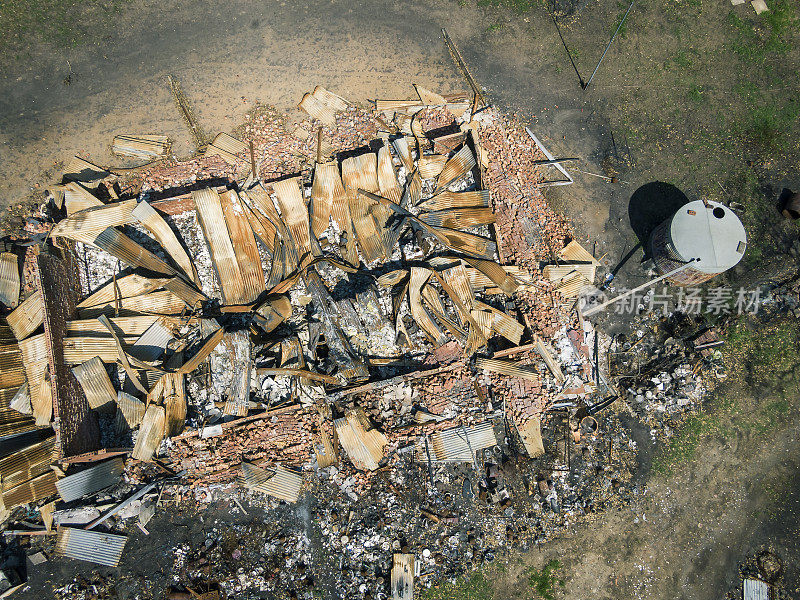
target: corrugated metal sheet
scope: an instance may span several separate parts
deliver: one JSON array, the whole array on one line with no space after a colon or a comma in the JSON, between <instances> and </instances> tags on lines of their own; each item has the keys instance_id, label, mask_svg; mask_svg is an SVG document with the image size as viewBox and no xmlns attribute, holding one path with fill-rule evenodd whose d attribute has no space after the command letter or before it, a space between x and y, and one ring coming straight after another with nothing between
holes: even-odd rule
<instances>
[{"instance_id":1,"label":"corrugated metal sheet","mask_svg":"<svg viewBox=\"0 0 800 600\"><path fill-rule=\"evenodd\" d=\"M82 185L74 181L64 184L64 205L68 216L85 209L94 206L102 206L103 202L101 201Z\"/></svg>"},{"instance_id":2,"label":"corrugated metal sheet","mask_svg":"<svg viewBox=\"0 0 800 600\"><path fill-rule=\"evenodd\" d=\"M114 328L118 335L127 336L138 336L143 334L148 328L161 319L169 320L177 323L178 319L171 319L168 317L160 317L157 315L137 315L139 316L121 317L113 317L109 318ZM96 319L83 319L68 321L66 330L68 335L72 336L99 337L108 337L109 333L107 328Z\"/></svg>"},{"instance_id":3,"label":"corrugated metal sheet","mask_svg":"<svg viewBox=\"0 0 800 600\"><path fill-rule=\"evenodd\" d=\"M190 308L194 309L198 308L200 304L209 298L192 284L183 279L182 277L176 276L171 279L164 284L164 288L170 291L184 302Z\"/></svg>"},{"instance_id":4,"label":"corrugated metal sheet","mask_svg":"<svg viewBox=\"0 0 800 600\"><path fill-rule=\"evenodd\" d=\"M495 222L495 217L491 208L470 207L468 208L456 208L424 213L419 216L431 226L459 229L488 224Z\"/></svg>"},{"instance_id":5,"label":"corrugated metal sheet","mask_svg":"<svg viewBox=\"0 0 800 600\"><path fill-rule=\"evenodd\" d=\"M506 268L491 260L485 260L469 257L462 257L462 259L472 267L487 277L507 295L511 295L518 289L519 285L514 276L507 271Z\"/></svg>"},{"instance_id":6,"label":"corrugated metal sheet","mask_svg":"<svg viewBox=\"0 0 800 600\"><path fill-rule=\"evenodd\" d=\"M541 380L540 375L528 366L514 361L498 359L491 359L478 357L476 360L476 368L502 374L511 377L515 377L538 382Z\"/></svg>"},{"instance_id":7,"label":"corrugated metal sheet","mask_svg":"<svg viewBox=\"0 0 800 600\"><path fill-rule=\"evenodd\" d=\"M0 346L0 389L11 388L18 388L25 382L25 370L23 364L23 355L19 346L15 344L12 345Z\"/></svg>"},{"instance_id":8,"label":"corrugated metal sheet","mask_svg":"<svg viewBox=\"0 0 800 600\"><path fill-rule=\"evenodd\" d=\"M29 388L27 380L16 392L7 404L8 408L24 415L32 415L32 410L31 401ZM7 419L8 415L4 414L6 409L0 409L3 412L1 422L8 423ZM5 394L0 393L0 399L5 406L6 402ZM2 390L6 393L11 390ZM11 419L12 422L17 419Z\"/></svg>"},{"instance_id":9,"label":"corrugated metal sheet","mask_svg":"<svg viewBox=\"0 0 800 600\"><path fill-rule=\"evenodd\" d=\"M329 107L336 112L345 111L349 104L341 97L323 87L318 85L315 88L312 95L320 101L320 102Z\"/></svg>"},{"instance_id":10,"label":"corrugated metal sheet","mask_svg":"<svg viewBox=\"0 0 800 600\"><path fill-rule=\"evenodd\" d=\"M463 176L475 166L475 157L470 147L466 145L450 158L444 167L437 180L437 192L443 190L452 183Z\"/></svg>"},{"instance_id":11,"label":"corrugated metal sheet","mask_svg":"<svg viewBox=\"0 0 800 600\"><path fill-rule=\"evenodd\" d=\"M299 498L303 481L301 474L287 469L280 465L274 466L274 471L261 468L244 461L241 466L240 484L249 489L267 494L273 497L287 502L296 503Z\"/></svg>"},{"instance_id":12,"label":"corrugated metal sheet","mask_svg":"<svg viewBox=\"0 0 800 600\"><path fill-rule=\"evenodd\" d=\"M480 191L458 192L443 191L420 203L419 208L426 211L446 210L456 208L481 207L485 208L490 206L490 194L488 190L482 190Z\"/></svg>"},{"instance_id":13,"label":"corrugated metal sheet","mask_svg":"<svg viewBox=\"0 0 800 600\"><path fill-rule=\"evenodd\" d=\"M446 104L447 102L445 98L439 94L431 91L414 83L414 86L423 104L427 106L441 106Z\"/></svg>"},{"instance_id":14,"label":"corrugated metal sheet","mask_svg":"<svg viewBox=\"0 0 800 600\"><path fill-rule=\"evenodd\" d=\"M83 389L91 409L112 410L118 394L112 384L102 359L95 357L74 367L72 371Z\"/></svg>"},{"instance_id":15,"label":"corrugated metal sheet","mask_svg":"<svg viewBox=\"0 0 800 600\"><path fill-rule=\"evenodd\" d=\"M520 323L505 313L496 309L495 308L480 301L475 301L475 307L482 311L488 311L492 313L491 325L492 329L516 345L519 345L525 327Z\"/></svg>"},{"instance_id":16,"label":"corrugated metal sheet","mask_svg":"<svg viewBox=\"0 0 800 600\"><path fill-rule=\"evenodd\" d=\"M388 146L386 143L378 150L377 161L377 171L380 194L386 198L397 204L401 203L402 192L398 183L397 174L393 164L391 154Z\"/></svg>"},{"instance_id":17,"label":"corrugated metal sheet","mask_svg":"<svg viewBox=\"0 0 800 600\"><path fill-rule=\"evenodd\" d=\"M319 86L318 85L312 93L306 93L299 104L299 107L309 114L311 117L316 119L327 125L331 126L335 125L335 121L336 113L346 109L347 103L340 97Z\"/></svg>"},{"instance_id":18,"label":"corrugated metal sheet","mask_svg":"<svg viewBox=\"0 0 800 600\"><path fill-rule=\"evenodd\" d=\"M109 487L119 482L124 470L124 459L119 457L95 465L77 473L65 477L55 482L58 492L64 502L70 502Z\"/></svg>"},{"instance_id":19,"label":"corrugated metal sheet","mask_svg":"<svg viewBox=\"0 0 800 600\"><path fill-rule=\"evenodd\" d=\"M124 431L138 427L141 423L145 413L146 407L142 401L127 393L120 391L117 394L117 407L116 426L118 431Z\"/></svg>"},{"instance_id":20,"label":"corrugated metal sheet","mask_svg":"<svg viewBox=\"0 0 800 600\"><path fill-rule=\"evenodd\" d=\"M164 407L151 405L146 409L134 447L131 457L137 460L146 461L150 461L164 438L165 432L166 416Z\"/></svg>"},{"instance_id":21,"label":"corrugated metal sheet","mask_svg":"<svg viewBox=\"0 0 800 600\"><path fill-rule=\"evenodd\" d=\"M113 138L111 151L116 155L148 159L156 157L166 156L169 152L170 148L169 138L165 135L151 135L139 134L137 135L118 135Z\"/></svg>"},{"instance_id":22,"label":"corrugated metal sheet","mask_svg":"<svg viewBox=\"0 0 800 600\"><path fill-rule=\"evenodd\" d=\"M116 567L119 563L127 540L126 536L76 528L64 527L59 527L55 550L55 554L62 557L86 561L111 567Z\"/></svg>"},{"instance_id":23,"label":"corrugated metal sheet","mask_svg":"<svg viewBox=\"0 0 800 600\"><path fill-rule=\"evenodd\" d=\"M175 316L181 314L186 308L185 302L170 290L162 290L119 300L119 309L121 313L149 313L155 315ZM116 305L113 301L107 303L79 309L77 314L80 319L88 319L95 318L103 314L110 316L115 314Z\"/></svg>"},{"instance_id":24,"label":"corrugated metal sheet","mask_svg":"<svg viewBox=\"0 0 800 600\"><path fill-rule=\"evenodd\" d=\"M387 441L384 435L374 428L367 429L365 425L366 419L355 410L350 410L346 416L334 420L334 426L339 442L356 468L367 470L374 470L378 468L378 464L383 457L383 451Z\"/></svg>"},{"instance_id":25,"label":"corrugated metal sheet","mask_svg":"<svg viewBox=\"0 0 800 600\"><path fill-rule=\"evenodd\" d=\"M371 262L386 252L383 246L383 228L389 215L385 207L376 207L374 203L357 193L360 188L372 193L379 194L380 190L377 171L377 155L370 152L342 160L342 178L348 197L350 213L357 238L366 262Z\"/></svg>"},{"instance_id":26,"label":"corrugated metal sheet","mask_svg":"<svg viewBox=\"0 0 800 600\"><path fill-rule=\"evenodd\" d=\"M412 267L409 288L409 306L412 316L421 329L426 332L437 347L442 345L447 342L447 337L430 316L421 303L421 290L430 277L430 271L420 267Z\"/></svg>"},{"instance_id":27,"label":"corrugated metal sheet","mask_svg":"<svg viewBox=\"0 0 800 600\"><path fill-rule=\"evenodd\" d=\"M34 333L42 324L43 314L42 294L38 290L31 294L15 309L7 317L7 322L17 340L22 340Z\"/></svg>"},{"instance_id":28,"label":"corrugated metal sheet","mask_svg":"<svg viewBox=\"0 0 800 600\"><path fill-rule=\"evenodd\" d=\"M309 214L301 189L300 177L294 177L272 183L280 213L294 240L301 256L310 251Z\"/></svg>"},{"instance_id":29,"label":"corrugated metal sheet","mask_svg":"<svg viewBox=\"0 0 800 600\"><path fill-rule=\"evenodd\" d=\"M591 283L595 280L596 265L592 264L572 264L568 265L546 265L543 270L543 276L549 280L557 283L564 279L575 272L579 273L587 280Z\"/></svg>"},{"instance_id":30,"label":"corrugated metal sheet","mask_svg":"<svg viewBox=\"0 0 800 600\"><path fill-rule=\"evenodd\" d=\"M491 422L488 421L469 428L461 426L433 433L428 439L428 446L432 462L472 462L475 458L473 454L479 450L496 446L497 442ZM417 443L415 455L418 461L427 462L427 455L424 438Z\"/></svg>"},{"instance_id":31,"label":"corrugated metal sheet","mask_svg":"<svg viewBox=\"0 0 800 600\"><path fill-rule=\"evenodd\" d=\"M577 296L585 289L591 287L592 284L582 275L578 272L574 271L560 280L553 289L565 298L573 298Z\"/></svg>"},{"instance_id":32,"label":"corrugated metal sheet","mask_svg":"<svg viewBox=\"0 0 800 600\"><path fill-rule=\"evenodd\" d=\"M349 209L343 184L336 161L327 163L317 163L315 167L314 178L312 186L310 211L311 215L311 226L315 236L319 237L328 227L331 215L341 230L345 231L349 229Z\"/></svg>"},{"instance_id":33,"label":"corrugated metal sheet","mask_svg":"<svg viewBox=\"0 0 800 600\"><path fill-rule=\"evenodd\" d=\"M88 208L74 213L56 224L51 233L51 237L64 237L78 241L89 241L98 234L108 228L126 225L135 222L132 212L137 204L137 199L132 199Z\"/></svg>"},{"instance_id":34,"label":"corrugated metal sheet","mask_svg":"<svg viewBox=\"0 0 800 600\"><path fill-rule=\"evenodd\" d=\"M0 481L2 485L2 491L5 492L31 479L49 471L51 462L55 459L55 438L51 437L31 445L10 455L0 459Z\"/></svg>"},{"instance_id":35,"label":"corrugated metal sheet","mask_svg":"<svg viewBox=\"0 0 800 600\"><path fill-rule=\"evenodd\" d=\"M243 303L254 302L265 289L265 277L254 235L244 211L245 209L237 193L233 190L229 190L220 195L221 206L232 244L236 252L236 256L244 287Z\"/></svg>"},{"instance_id":36,"label":"corrugated metal sheet","mask_svg":"<svg viewBox=\"0 0 800 600\"><path fill-rule=\"evenodd\" d=\"M173 268L115 228L109 227L98 234L91 243L107 252L129 266L135 268L142 268L147 270L172 276L178 273Z\"/></svg>"},{"instance_id":37,"label":"corrugated metal sheet","mask_svg":"<svg viewBox=\"0 0 800 600\"><path fill-rule=\"evenodd\" d=\"M544 454L545 452L542 439L540 421L538 418L531 418L523 425L517 425L517 429L526 451L530 458L535 458Z\"/></svg>"},{"instance_id":38,"label":"corrugated metal sheet","mask_svg":"<svg viewBox=\"0 0 800 600\"><path fill-rule=\"evenodd\" d=\"M85 298L77 304L77 308L85 308L114 302L115 298L119 299L133 297L146 294L162 288L171 278L150 278L135 274L130 274L108 282L99 288L93 293Z\"/></svg>"},{"instance_id":39,"label":"corrugated metal sheet","mask_svg":"<svg viewBox=\"0 0 800 600\"><path fill-rule=\"evenodd\" d=\"M403 165L409 173L414 170L414 164L412 152L409 143L409 138L404 137L396 139L392 142Z\"/></svg>"},{"instance_id":40,"label":"corrugated metal sheet","mask_svg":"<svg viewBox=\"0 0 800 600\"><path fill-rule=\"evenodd\" d=\"M558 254L559 261L589 262L597 266L600 264L594 256L585 249L576 241L572 239Z\"/></svg>"},{"instance_id":41,"label":"corrugated metal sheet","mask_svg":"<svg viewBox=\"0 0 800 600\"><path fill-rule=\"evenodd\" d=\"M50 470L40 475L20 484L2 493L3 506L8 510L20 505L37 501L56 494L56 489L55 485L57 478L55 473Z\"/></svg>"},{"instance_id":42,"label":"corrugated metal sheet","mask_svg":"<svg viewBox=\"0 0 800 600\"><path fill-rule=\"evenodd\" d=\"M219 156L229 164L234 165L245 159L239 157L248 151L248 146L243 142L233 137L226 133L219 133L205 151L205 156L211 156L215 155Z\"/></svg>"},{"instance_id":43,"label":"corrugated metal sheet","mask_svg":"<svg viewBox=\"0 0 800 600\"><path fill-rule=\"evenodd\" d=\"M209 249L212 261L221 288L224 304L245 304L245 291L243 279L228 230L223 212L219 194L214 189L204 189L191 192L197 208L197 215Z\"/></svg>"},{"instance_id":44,"label":"corrugated metal sheet","mask_svg":"<svg viewBox=\"0 0 800 600\"><path fill-rule=\"evenodd\" d=\"M769 600L769 585L765 582L760 580L747 578L743 582L743 600Z\"/></svg>"},{"instance_id":45,"label":"corrugated metal sheet","mask_svg":"<svg viewBox=\"0 0 800 600\"><path fill-rule=\"evenodd\" d=\"M65 365L77 365L87 361L94 357L98 357L106 363L113 363L118 361L118 349L115 340L110 336L104 338L98 337L69 337L63 339L63 352ZM120 339L127 346L133 345L139 337L127 336Z\"/></svg>"},{"instance_id":46,"label":"corrugated metal sheet","mask_svg":"<svg viewBox=\"0 0 800 600\"><path fill-rule=\"evenodd\" d=\"M4 252L0 254L0 302L8 307L13 308L17 306L19 301L20 287L20 275L18 259L17 255L9 252Z\"/></svg>"},{"instance_id":47,"label":"corrugated metal sheet","mask_svg":"<svg viewBox=\"0 0 800 600\"><path fill-rule=\"evenodd\" d=\"M395 553L393 556L393 565L391 573L391 586L392 600L412 600L414 593L414 568L415 558L413 554L407 554Z\"/></svg>"},{"instance_id":48,"label":"corrugated metal sheet","mask_svg":"<svg viewBox=\"0 0 800 600\"><path fill-rule=\"evenodd\" d=\"M142 361L148 362L152 362L160 358L166 349L169 342L175 339L170 328L166 327L162 322L156 321L144 332L128 350L130 355Z\"/></svg>"},{"instance_id":49,"label":"corrugated metal sheet","mask_svg":"<svg viewBox=\"0 0 800 600\"><path fill-rule=\"evenodd\" d=\"M133 218L139 221L152 235L181 269L187 278L198 283L197 273L185 249L178 239L175 233L158 211L153 208L145 201L141 201L133 210L131 214Z\"/></svg>"},{"instance_id":50,"label":"corrugated metal sheet","mask_svg":"<svg viewBox=\"0 0 800 600\"><path fill-rule=\"evenodd\" d=\"M418 162L418 167L420 175L423 179L428 179L436 177L442 172L447 161L447 156L439 154L429 154L421 157Z\"/></svg>"}]
</instances>

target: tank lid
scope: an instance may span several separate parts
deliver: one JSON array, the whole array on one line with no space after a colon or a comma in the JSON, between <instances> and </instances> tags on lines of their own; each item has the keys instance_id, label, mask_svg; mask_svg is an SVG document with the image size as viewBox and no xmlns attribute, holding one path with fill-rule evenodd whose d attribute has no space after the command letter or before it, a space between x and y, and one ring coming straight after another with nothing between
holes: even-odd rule
<instances>
[{"instance_id":1,"label":"tank lid","mask_svg":"<svg viewBox=\"0 0 800 600\"><path fill-rule=\"evenodd\" d=\"M699 200L688 203L680 208L672 218L670 229L670 235L675 249L685 260L700 259L692 266L697 270L708 273L720 273L736 265L744 255L747 239L745 230L740 220L731 209L721 204L709 201L707 206Z\"/></svg>"}]
</instances>

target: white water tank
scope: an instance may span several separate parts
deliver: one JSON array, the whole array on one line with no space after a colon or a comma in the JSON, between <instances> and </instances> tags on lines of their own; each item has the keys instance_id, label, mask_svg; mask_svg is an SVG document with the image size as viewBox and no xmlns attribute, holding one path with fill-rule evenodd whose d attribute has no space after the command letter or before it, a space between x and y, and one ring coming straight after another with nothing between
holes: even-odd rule
<instances>
[{"instance_id":1,"label":"white water tank","mask_svg":"<svg viewBox=\"0 0 800 600\"><path fill-rule=\"evenodd\" d=\"M740 220L730 208L715 202L697 200L684 205L669 219L660 224L653 232L650 239L651 255L661 276L696 258L691 266L669 278L675 284L684 286L697 284L706 281L738 264L745 252L747 241L746 232Z\"/></svg>"}]
</instances>

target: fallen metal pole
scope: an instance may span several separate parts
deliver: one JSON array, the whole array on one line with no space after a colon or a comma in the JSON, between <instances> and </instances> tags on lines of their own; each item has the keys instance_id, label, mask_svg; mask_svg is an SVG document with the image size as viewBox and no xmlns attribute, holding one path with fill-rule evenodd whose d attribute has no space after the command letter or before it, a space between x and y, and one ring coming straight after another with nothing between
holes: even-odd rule
<instances>
[{"instance_id":1,"label":"fallen metal pole","mask_svg":"<svg viewBox=\"0 0 800 600\"><path fill-rule=\"evenodd\" d=\"M552 181L544 182L539 186L563 186L573 184L574 180L570 174L566 170L544 146L542 143L528 127L524 127L528 134L533 140L542 153L546 156L549 161L553 161L552 165L568 179L565 181Z\"/></svg>"},{"instance_id":2,"label":"fallen metal pole","mask_svg":"<svg viewBox=\"0 0 800 600\"><path fill-rule=\"evenodd\" d=\"M105 513L85 526L83 529L90 530L102 523L112 516L116 514L126 507L146 494L158 485L164 482L166 480L162 479L144 486L137 492L120 503ZM174 476L178 478L182 476L187 472L184 470Z\"/></svg>"},{"instance_id":3,"label":"fallen metal pole","mask_svg":"<svg viewBox=\"0 0 800 600\"><path fill-rule=\"evenodd\" d=\"M603 310L612 304L656 283L683 271L691 266L692 263L696 261L696 259L692 259L687 263L661 276L649 281L614 298L582 312L585 318Z\"/></svg>"},{"instance_id":4,"label":"fallen metal pole","mask_svg":"<svg viewBox=\"0 0 800 600\"><path fill-rule=\"evenodd\" d=\"M592 81L600 66L615 38L619 32L633 6L635 0L631 0L631 2L624 16L616 30L612 36L609 42L588 81L581 87L585 90L588 88Z\"/></svg>"}]
</instances>

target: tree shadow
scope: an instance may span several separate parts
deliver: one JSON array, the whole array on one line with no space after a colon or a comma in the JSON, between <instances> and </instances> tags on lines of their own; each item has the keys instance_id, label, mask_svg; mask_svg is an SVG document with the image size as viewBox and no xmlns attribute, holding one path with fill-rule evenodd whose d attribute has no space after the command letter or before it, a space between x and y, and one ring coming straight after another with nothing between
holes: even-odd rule
<instances>
[{"instance_id":1,"label":"tree shadow","mask_svg":"<svg viewBox=\"0 0 800 600\"><path fill-rule=\"evenodd\" d=\"M642 186L634 192L629 203L628 211L630 224L640 243L645 249L649 248L648 240L654 229L664 221L672 216L682 206L689 202L688 197L674 185L659 181L655 181Z\"/></svg>"}]
</instances>

